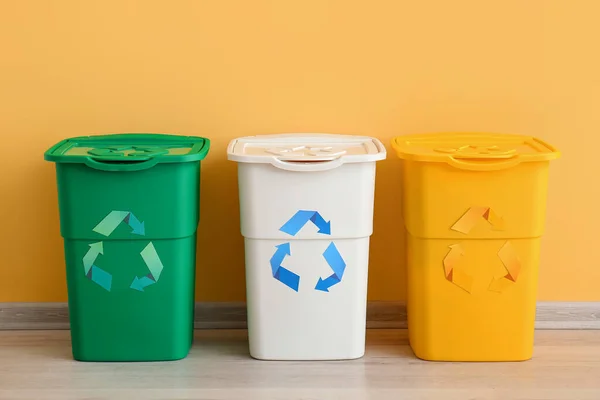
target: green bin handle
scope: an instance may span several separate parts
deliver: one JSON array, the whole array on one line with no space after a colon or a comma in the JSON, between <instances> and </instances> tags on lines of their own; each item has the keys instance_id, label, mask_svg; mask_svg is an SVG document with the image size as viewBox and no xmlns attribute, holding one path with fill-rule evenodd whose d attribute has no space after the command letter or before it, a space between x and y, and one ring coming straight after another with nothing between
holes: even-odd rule
<instances>
[{"instance_id":1,"label":"green bin handle","mask_svg":"<svg viewBox=\"0 0 600 400\"><path fill-rule=\"evenodd\" d=\"M87 157L84 162L89 167L97 170L114 172L118 172L139 171L149 169L155 166L159 162L155 157L136 157L135 161L116 162L112 161L113 162L100 161L91 157Z\"/></svg>"}]
</instances>

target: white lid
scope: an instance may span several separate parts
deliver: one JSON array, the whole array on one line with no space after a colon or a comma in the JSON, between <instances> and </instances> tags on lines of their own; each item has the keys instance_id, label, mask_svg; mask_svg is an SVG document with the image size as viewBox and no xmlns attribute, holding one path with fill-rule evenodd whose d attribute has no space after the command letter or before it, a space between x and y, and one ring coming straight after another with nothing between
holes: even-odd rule
<instances>
[{"instance_id":1,"label":"white lid","mask_svg":"<svg viewBox=\"0 0 600 400\"><path fill-rule=\"evenodd\" d=\"M363 136L328 134L291 134L261 135L244 137L232 140L228 147L228 160L247 163L268 163L283 169L297 171L316 171L334 168L345 163L371 162L386 159L386 149L380 141L374 138Z\"/></svg>"}]
</instances>

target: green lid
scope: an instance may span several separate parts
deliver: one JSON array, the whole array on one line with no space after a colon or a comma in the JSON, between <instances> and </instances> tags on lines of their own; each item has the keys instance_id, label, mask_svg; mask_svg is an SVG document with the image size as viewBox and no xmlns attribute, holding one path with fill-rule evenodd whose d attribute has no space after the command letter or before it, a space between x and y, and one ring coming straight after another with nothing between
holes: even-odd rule
<instances>
[{"instance_id":1,"label":"green lid","mask_svg":"<svg viewBox=\"0 0 600 400\"><path fill-rule=\"evenodd\" d=\"M139 170L149 168L159 163L175 163L199 161L205 158L210 146L210 142L207 138L188 136L182 136L162 134L113 134L111 135L85 136L72 138L61 141L45 152L44 156L45 160L61 163L83 163L93 168L110 171Z\"/></svg>"}]
</instances>

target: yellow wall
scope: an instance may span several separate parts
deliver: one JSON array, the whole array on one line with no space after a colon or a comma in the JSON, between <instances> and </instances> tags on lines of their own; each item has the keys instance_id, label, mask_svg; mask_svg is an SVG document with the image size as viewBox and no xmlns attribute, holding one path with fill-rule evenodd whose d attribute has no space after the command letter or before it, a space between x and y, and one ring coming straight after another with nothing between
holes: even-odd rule
<instances>
[{"instance_id":1,"label":"yellow wall","mask_svg":"<svg viewBox=\"0 0 600 400\"><path fill-rule=\"evenodd\" d=\"M65 301L66 295L62 242L59 234L54 165L43 161L42 152L60 139L76 135L123 132L170 132L211 137L214 146L204 164L199 249L203 261L198 268L198 300L235 301L244 300L243 249L238 227L236 166L226 160L226 143L236 136L295 131L313 131L375 135L387 144L394 135L445 130L469 130L520 133L542 137L562 150L565 156L552 165L547 228L542 254L540 298L544 300L600 300L599 184L593 172L600 172L597 149L600 144L600 59L598 53L600 2L593 0L436 0L184 0L162 1L0 0L0 131L3 149L0 159L0 301ZM388 160L378 164L375 227L370 268L369 295L371 300L404 300L404 267L396 255L403 253L400 213L393 198L399 194L399 162L391 152Z\"/></svg>"}]
</instances>

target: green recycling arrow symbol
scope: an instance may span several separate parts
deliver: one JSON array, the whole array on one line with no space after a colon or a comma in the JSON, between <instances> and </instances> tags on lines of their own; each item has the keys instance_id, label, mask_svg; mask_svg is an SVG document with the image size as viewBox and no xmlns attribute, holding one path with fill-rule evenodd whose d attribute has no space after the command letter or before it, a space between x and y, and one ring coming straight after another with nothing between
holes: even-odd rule
<instances>
[{"instance_id":1,"label":"green recycling arrow symbol","mask_svg":"<svg viewBox=\"0 0 600 400\"><path fill-rule=\"evenodd\" d=\"M92 281L106 290L110 292L112 284L112 275L95 265L95 262L99 254L103 254L103 241L89 244L90 249L87 252L83 258L83 261L85 276Z\"/></svg>"},{"instance_id":2,"label":"green recycling arrow symbol","mask_svg":"<svg viewBox=\"0 0 600 400\"><path fill-rule=\"evenodd\" d=\"M112 275L95 265L98 256L104 254L104 250L103 241L93 243L89 244L89 249L83 257L83 263L85 276L90 280L109 292L111 291L112 283ZM148 268L149 272L146 276L139 277L135 276L130 286L131 289L143 292L145 288L156 283L159 279L164 267L156 250L152 242L148 242L147 246L139 253ZM145 227L144 222L140 222L133 213L126 211L112 211L93 228L93 231L107 237L110 236L120 223L124 222L132 228L131 234L145 236Z\"/></svg>"},{"instance_id":3,"label":"green recycling arrow symbol","mask_svg":"<svg viewBox=\"0 0 600 400\"><path fill-rule=\"evenodd\" d=\"M150 272L149 274L140 278L136 276L129 288L143 292L145 287L155 284L157 282L164 267L160 259L152 242L150 242L140 253Z\"/></svg>"}]
</instances>

